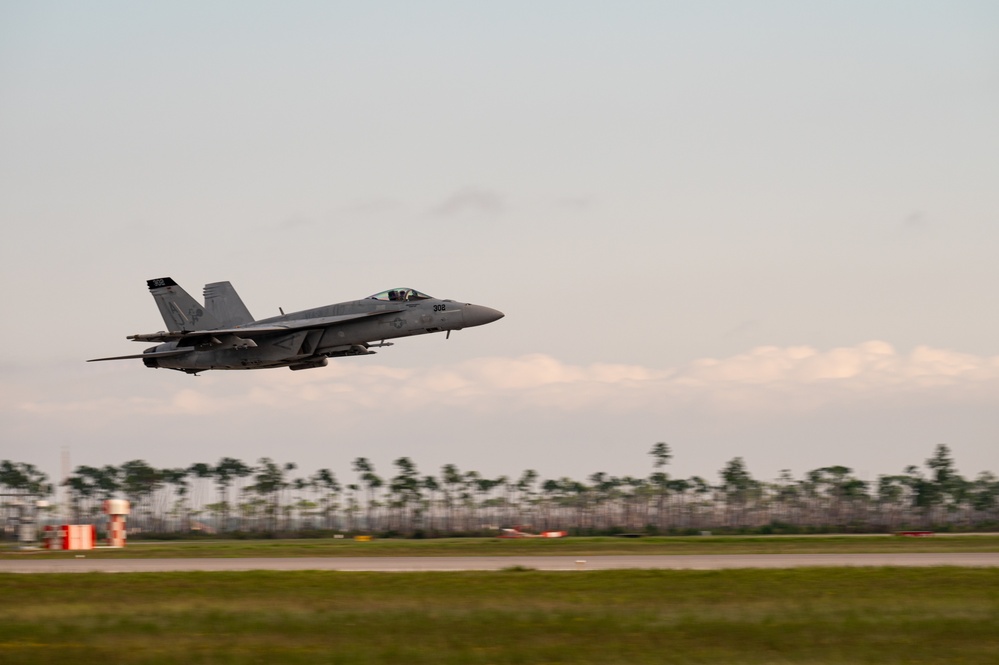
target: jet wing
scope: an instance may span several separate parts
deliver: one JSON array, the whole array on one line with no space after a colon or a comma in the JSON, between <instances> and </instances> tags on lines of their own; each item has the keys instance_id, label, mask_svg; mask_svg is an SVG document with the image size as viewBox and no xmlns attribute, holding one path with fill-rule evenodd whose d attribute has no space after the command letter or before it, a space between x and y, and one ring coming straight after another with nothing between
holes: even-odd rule
<instances>
[{"instance_id":1,"label":"jet wing","mask_svg":"<svg viewBox=\"0 0 999 665\"><path fill-rule=\"evenodd\" d=\"M269 334L286 333L294 329L287 326L262 326L258 327L243 327L206 330L161 332L149 334L139 334L127 336L128 340L144 342L157 342L161 343L201 337L207 337L231 334L246 338L261 337Z\"/></svg>"},{"instance_id":2,"label":"jet wing","mask_svg":"<svg viewBox=\"0 0 999 665\"><path fill-rule=\"evenodd\" d=\"M199 337L212 337L231 334L244 339L255 339L305 329L324 327L352 320L393 314L404 310L398 309L337 316L291 320L275 323L218 329L190 331L176 331L131 335L126 338L133 341L150 342L166 342L182 340L188 340Z\"/></svg>"},{"instance_id":3,"label":"jet wing","mask_svg":"<svg viewBox=\"0 0 999 665\"><path fill-rule=\"evenodd\" d=\"M189 348L177 349L158 352L152 352L140 354L112 357L100 358L87 360L87 362L92 362L113 360L126 359L140 359L164 357L175 356L189 353L193 350Z\"/></svg>"}]
</instances>

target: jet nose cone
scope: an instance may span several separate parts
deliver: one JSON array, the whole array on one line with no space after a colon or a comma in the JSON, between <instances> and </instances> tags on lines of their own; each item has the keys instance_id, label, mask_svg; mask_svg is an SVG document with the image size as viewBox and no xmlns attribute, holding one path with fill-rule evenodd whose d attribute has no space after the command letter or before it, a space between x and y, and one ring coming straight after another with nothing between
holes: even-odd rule
<instances>
[{"instance_id":1,"label":"jet nose cone","mask_svg":"<svg viewBox=\"0 0 999 665\"><path fill-rule=\"evenodd\" d=\"M470 304L466 304L463 309L463 318L465 327L470 327L484 325L495 321L504 317L503 313L497 310L488 307Z\"/></svg>"}]
</instances>

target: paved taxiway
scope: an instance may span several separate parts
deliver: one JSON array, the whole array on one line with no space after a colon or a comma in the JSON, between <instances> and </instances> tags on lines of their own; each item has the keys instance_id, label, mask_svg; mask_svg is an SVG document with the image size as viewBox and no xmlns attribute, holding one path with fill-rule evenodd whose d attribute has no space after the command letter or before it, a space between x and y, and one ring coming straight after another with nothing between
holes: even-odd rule
<instances>
[{"instance_id":1,"label":"paved taxiway","mask_svg":"<svg viewBox=\"0 0 999 665\"><path fill-rule=\"evenodd\" d=\"M257 570L286 571L307 570L408 572L423 571L493 571L518 566L547 571L635 569L713 570L739 568L788 568L812 566L954 566L999 567L999 553L923 553L883 554L798 554L579 556L429 557L337 557L315 558L183 558L161 559L100 559L77 555L64 559L14 559L6 557L0 560L0 573L137 572L202 571L238 571Z\"/></svg>"}]
</instances>

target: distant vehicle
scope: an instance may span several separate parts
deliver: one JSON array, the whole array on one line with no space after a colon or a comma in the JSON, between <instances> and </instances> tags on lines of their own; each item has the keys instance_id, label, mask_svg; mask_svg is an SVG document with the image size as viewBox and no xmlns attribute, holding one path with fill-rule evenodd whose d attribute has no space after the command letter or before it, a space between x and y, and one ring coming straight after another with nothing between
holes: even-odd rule
<instances>
[{"instance_id":1,"label":"distant vehicle","mask_svg":"<svg viewBox=\"0 0 999 665\"><path fill-rule=\"evenodd\" d=\"M510 528L501 528L497 537L507 539L532 538L560 538L568 536L568 532L563 530L553 530L543 531L539 533L532 533L524 530L526 527L518 526Z\"/></svg>"},{"instance_id":2,"label":"distant vehicle","mask_svg":"<svg viewBox=\"0 0 999 665\"><path fill-rule=\"evenodd\" d=\"M490 307L439 299L409 288L390 289L365 298L258 320L254 320L230 282L208 283L204 288L205 304L200 304L169 277L146 281L168 329L157 333L130 335L127 339L143 342L160 342L141 354L92 359L87 362L141 358L147 367L171 369L193 374L208 370L236 370L287 367L293 371L327 366L328 358L374 354L371 348L393 345L385 340L429 333L444 332L487 324L503 317L503 313Z\"/></svg>"}]
</instances>

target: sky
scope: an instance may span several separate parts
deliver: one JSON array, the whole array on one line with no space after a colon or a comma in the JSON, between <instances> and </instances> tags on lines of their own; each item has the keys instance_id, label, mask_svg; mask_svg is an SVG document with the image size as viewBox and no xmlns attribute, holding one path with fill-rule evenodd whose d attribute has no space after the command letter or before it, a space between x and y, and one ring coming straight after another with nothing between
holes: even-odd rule
<instances>
[{"instance_id":1,"label":"sky","mask_svg":"<svg viewBox=\"0 0 999 665\"><path fill-rule=\"evenodd\" d=\"M0 294L0 458L32 463L59 479L64 449L74 467L141 459L164 468L231 457L295 462L303 476L325 466L352 481L351 460L367 456L384 477L404 455L426 475L449 463L493 477L535 469L544 478L649 474L655 442L671 444L671 475L717 480L720 468L738 455L761 481L839 463L868 480L923 463L940 443L949 445L960 473L999 472L999 121L999 5L993 2L496 2L0 2ZM194 377L129 361L86 364L85 359L141 352L126 336L164 328L144 280L168 275L197 297L204 283L230 280L258 318L362 297L397 286L500 309L507 316L489 326L403 340L373 356L333 360L323 369L210 372Z\"/></svg>"}]
</instances>

